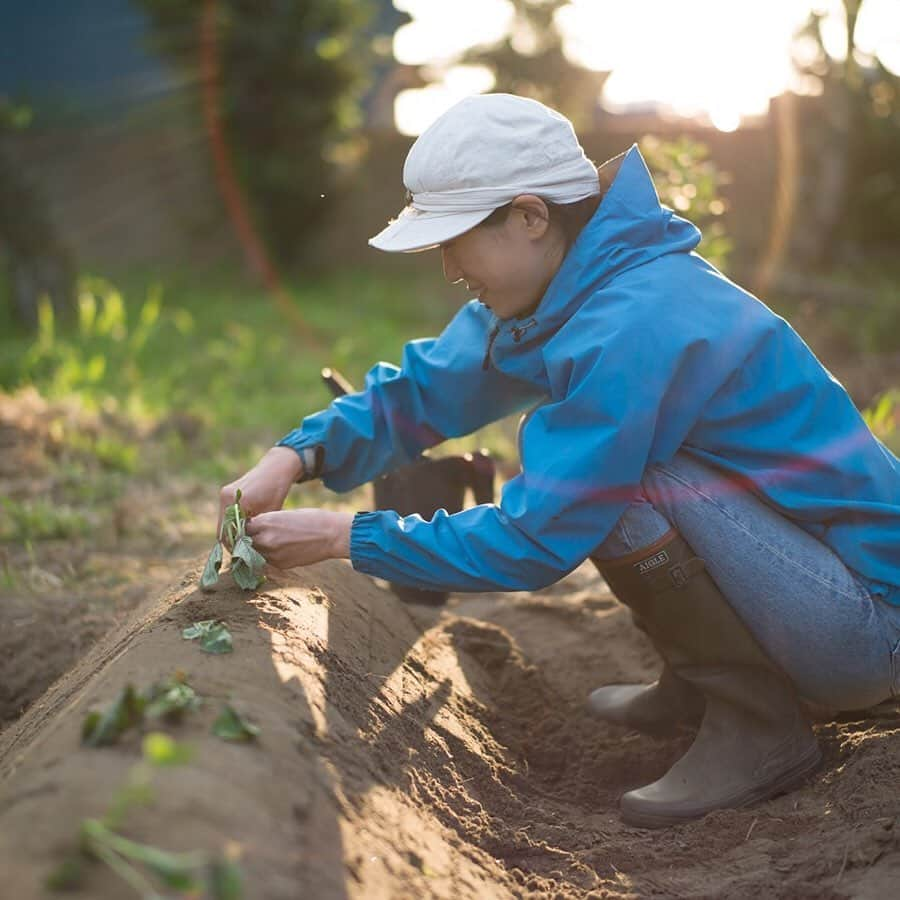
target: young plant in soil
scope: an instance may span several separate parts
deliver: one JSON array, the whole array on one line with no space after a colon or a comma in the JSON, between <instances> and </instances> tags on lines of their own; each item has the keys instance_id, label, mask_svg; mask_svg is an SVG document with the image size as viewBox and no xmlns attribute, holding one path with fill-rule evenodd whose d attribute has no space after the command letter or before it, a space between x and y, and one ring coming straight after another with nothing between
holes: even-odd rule
<instances>
[{"instance_id":1,"label":"young plant in soil","mask_svg":"<svg viewBox=\"0 0 900 900\"><path fill-rule=\"evenodd\" d=\"M197 709L202 701L186 681L183 673L177 671L173 677L156 682L143 692L138 692L131 683L126 685L111 704L103 710L90 710L82 722L82 742L88 746L113 745L125 731L143 724L146 719L160 719L173 723L179 721L185 713Z\"/></svg>"},{"instance_id":2,"label":"young plant in soil","mask_svg":"<svg viewBox=\"0 0 900 900\"><path fill-rule=\"evenodd\" d=\"M244 896L241 873L232 849L213 855L203 851L173 852L131 840L120 833L126 814L135 807L153 802L152 780L154 769L184 764L191 758L191 750L162 733L150 733L144 737L142 761L132 767L124 785L117 791L104 818L85 818L80 822L78 850L65 859L46 879L47 887L54 890L69 890L81 886L91 861L99 861L107 865L144 900L163 900L157 885L178 892L179 896L204 896L217 900L240 900Z\"/></svg>"},{"instance_id":3,"label":"young plant in soil","mask_svg":"<svg viewBox=\"0 0 900 900\"><path fill-rule=\"evenodd\" d=\"M246 517L240 507L241 491L237 490L235 503L228 506L225 511L218 539L209 556L200 580L200 588L205 591L210 590L217 583L224 556L224 544L231 546L231 564L229 570L236 584L244 590L257 590L265 580L262 571L266 563L265 558L253 548L252 539L246 533Z\"/></svg>"},{"instance_id":4,"label":"young plant in soil","mask_svg":"<svg viewBox=\"0 0 900 900\"><path fill-rule=\"evenodd\" d=\"M182 631L183 638L187 640L194 640L199 639L198 643L201 649L212 654L221 654L233 652L233 642L231 634L223 622L212 619L193 623Z\"/></svg>"},{"instance_id":5,"label":"young plant in soil","mask_svg":"<svg viewBox=\"0 0 900 900\"><path fill-rule=\"evenodd\" d=\"M260 729L248 721L229 704L225 703L211 729L215 735L225 740L238 742L254 740L260 734Z\"/></svg>"}]
</instances>

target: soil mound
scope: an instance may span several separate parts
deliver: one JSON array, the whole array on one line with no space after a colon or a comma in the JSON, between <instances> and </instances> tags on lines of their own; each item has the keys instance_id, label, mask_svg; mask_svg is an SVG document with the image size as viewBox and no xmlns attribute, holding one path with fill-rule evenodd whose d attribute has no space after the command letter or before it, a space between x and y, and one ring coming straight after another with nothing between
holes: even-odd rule
<instances>
[{"instance_id":1,"label":"soil mound","mask_svg":"<svg viewBox=\"0 0 900 900\"><path fill-rule=\"evenodd\" d=\"M90 748L80 745L81 722L88 707L110 701L129 682L141 687L181 671L206 702L168 732L194 747L193 761L157 774L152 804L133 813L122 830L131 837L172 851L240 847L247 898L364 898L891 897L900 871L900 713L894 704L816 726L826 752L826 766L801 790L756 807L712 814L700 822L656 833L629 828L619 821L616 802L623 791L656 779L689 743L690 734L666 741L639 736L590 719L582 699L595 684L654 677L655 655L591 568L583 567L550 589L530 594L456 596L443 612L408 606L342 561L274 575L257 595L242 594L227 580L210 596L195 589L199 565L161 599L150 599L100 643L0 738L0 860L4 897L44 897L42 879L73 845L80 818L101 815L140 754L138 733L110 747ZM225 620L234 637L234 653L211 657L180 637L184 626L210 617ZM225 699L262 729L257 742L229 744L210 734L211 722ZM112 872L97 863L77 897L121 898L130 892Z\"/></svg>"}]
</instances>

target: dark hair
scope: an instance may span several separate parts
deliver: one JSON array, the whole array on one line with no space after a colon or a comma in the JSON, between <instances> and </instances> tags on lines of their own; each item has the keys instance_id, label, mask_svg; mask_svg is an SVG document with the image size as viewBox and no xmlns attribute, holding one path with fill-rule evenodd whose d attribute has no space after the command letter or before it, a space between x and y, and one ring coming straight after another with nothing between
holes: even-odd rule
<instances>
[{"instance_id":1,"label":"dark hair","mask_svg":"<svg viewBox=\"0 0 900 900\"><path fill-rule=\"evenodd\" d=\"M579 234L596 212L602 199L602 193L572 203L560 204L544 200L548 210L551 223L558 222L562 230L567 252L577 239ZM504 224L512 207L512 202L494 210L480 225L490 227Z\"/></svg>"}]
</instances>

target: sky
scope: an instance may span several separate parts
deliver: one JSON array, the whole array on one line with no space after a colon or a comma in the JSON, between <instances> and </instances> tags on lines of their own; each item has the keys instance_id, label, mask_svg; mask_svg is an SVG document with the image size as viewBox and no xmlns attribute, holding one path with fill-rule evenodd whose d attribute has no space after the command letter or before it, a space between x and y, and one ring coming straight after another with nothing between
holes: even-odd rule
<instances>
[{"instance_id":1,"label":"sky","mask_svg":"<svg viewBox=\"0 0 900 900\"><path fill-rule=\"evenodd\" d=\"M557 15L566 53L575 62L597 71L612 71L599 102L611 113L654 103L676 114L699 118L722 130L735 130L744 120L766 113L769 99L789 89L803 93L816 90L814 81L800 77L791 64L792 37L813 10L826 14L823 36L829 55L842 59L846 33L841 0L679 0L615 0L574 0ZM401 63L431 66L440 80L425 89L401 92L394 107L398 129L411 136L419 133L451 105L466 95L490 90L494 81L488 69L453 65L459 54L474 44L492 42L507 34L514 17L510 0L394 0L394 5L414 18L394 35L394 54ZM884 65L900 76L900 0L865 0L857 28L857 44L863 52L877 55ZM521 31L513 34L514 44L526 51L535 37ZM801 56L812 48L801 45L795 48Z\"/></svg>"}]
</instances>

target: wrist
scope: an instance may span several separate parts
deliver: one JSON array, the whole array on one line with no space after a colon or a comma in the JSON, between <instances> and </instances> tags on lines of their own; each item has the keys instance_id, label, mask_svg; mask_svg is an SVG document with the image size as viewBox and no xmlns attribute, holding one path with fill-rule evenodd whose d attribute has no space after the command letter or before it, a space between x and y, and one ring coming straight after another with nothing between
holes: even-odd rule
<instances>
[{"instance_id":1,"label":"wrist","mask_svg":"<svg viewBox=\"0 0 900 900\"><path fill-rule=\"evenodd\" d=\"M287 477L293 482L300 480L305 475L305 468L301 455L291 448L286 446L274 446L266 454L264 459L277 467Z\"/></svg>"},{"instance_id":2,"label":"wrist","mask_svg":"<svg viewBox=\"0 0 900 900\"><path fill-rule=\"evenodd\" d=\"M350 540L354 513L336 512L332 514L333 518L332 558L350 559Z\"/></svg>"}]
</instances>

